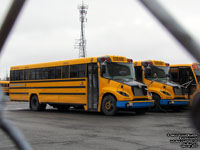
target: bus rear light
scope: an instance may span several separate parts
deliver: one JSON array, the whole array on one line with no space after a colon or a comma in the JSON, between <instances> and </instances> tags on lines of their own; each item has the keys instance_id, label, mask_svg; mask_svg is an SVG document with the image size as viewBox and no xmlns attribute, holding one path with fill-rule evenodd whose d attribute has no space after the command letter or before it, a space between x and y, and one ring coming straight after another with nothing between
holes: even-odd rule
<instances>
[{"instance_id":1,"label":"bus rear light","mask_svg":"<svg viewBox=\"0 0 200 150\"><path fill-rule=\"evenodd\" d=\"M145 65L153 65L153 63L151 62L145 62Z\"/></svg>"},{"instance_id":2,"label":"bus rear light","mask_svg":"<svg viewBox=\"0 0 200 150\"><path fill-rule=\"evenodd\" d=\"M101 61L105 61L106 60L103 56L101 59Z\"/></svg>"},{"instance_id":3,"label":"bus rear light","mask_svg":"<svg viewBox=\"0 0 200 150\"><path fill-rule=\"evenodd\" d=\"M193 70L194 69L198 69L197 65L192 65Z\"/></svg>"},{"instance_id":4,"label":"bus rear light","mask_svg":"<svg viewBox=\"0 0 200 150\"><path fill-rule=\"evenodd\" d=\"M128 64L129 63L133 63L133 60L131 59L127 59Z\"/></svg>"},{"instance_id":5,"label":"bus rear light","mask_svg":"<svg viewBox=\"0 0 200 150\"><path fill-rule=\"evenodd\" d=\"M101 56L100 61L105 62L103 61L111 62L111 61L110 57L102 57Z\"/></svg>"},{"instance_id":6,"label":"bus rear light","mask_svg":"<svg viewBox=\"0 0 200 150\"><path fill-rule=\"evenodd\" d=\"M169 63L165 63L166 66L169 66Z\"/></svg>"}]
</instances>

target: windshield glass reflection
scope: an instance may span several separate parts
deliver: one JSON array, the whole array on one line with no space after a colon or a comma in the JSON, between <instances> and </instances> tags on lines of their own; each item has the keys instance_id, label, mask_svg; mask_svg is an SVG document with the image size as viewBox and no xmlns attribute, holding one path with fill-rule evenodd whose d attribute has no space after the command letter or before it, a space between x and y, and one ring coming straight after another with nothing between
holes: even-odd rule
<instances>
[{"instance_id":1,"label":"windshield glass reflection","mask_svg":"<svg viewBox=\"0 0 200 150\"><path fill-rule=\"evenodd\" d=\"M114 80L119 80L130 81L135 80L135 72L134 67L132 63L120 63L112 62L108 62L104 64L102 62L101 66L103 66L100 68L105 68L105 70L102 74L102 77L107 78Z\"/></svg>"}]
</instances>

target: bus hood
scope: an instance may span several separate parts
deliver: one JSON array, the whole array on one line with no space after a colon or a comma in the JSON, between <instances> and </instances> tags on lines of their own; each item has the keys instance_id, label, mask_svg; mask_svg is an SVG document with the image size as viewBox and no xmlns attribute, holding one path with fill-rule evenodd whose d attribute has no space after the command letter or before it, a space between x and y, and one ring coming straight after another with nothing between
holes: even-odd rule
<instances>
[{"instance_id":1,"label":"bus hood","mask_svg":"<svg viewBox=\"0 0 200 150\"><path fill-rule=\"evenodd\" d=\"M123 83L128 85L131 86L138 86L139 87L146 86L146 85L137 81L124 81Z\"/></svg>"},{"instance_id":2,"label":"bus hood","mask_svg":"<svg viewBox=\"0 0 200 150\"><path fill-rule=\"evenodd\" d=\"M169 86L173 87L177 87L180 88L184 86L181 85L171 81L166 81L168 82L165 81L163 82L161 82Z\"/></svg>"}]
</instances>

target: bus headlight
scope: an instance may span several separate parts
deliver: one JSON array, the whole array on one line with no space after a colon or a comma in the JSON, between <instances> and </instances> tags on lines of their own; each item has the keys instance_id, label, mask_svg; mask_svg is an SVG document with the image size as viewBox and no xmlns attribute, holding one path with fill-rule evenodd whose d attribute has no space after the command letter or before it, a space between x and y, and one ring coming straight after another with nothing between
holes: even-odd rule
<instances>
[{"instance_id":1,"label":"bus headlight","mask_svg":"<svg viewBox=\"0 0 200 150\"><path fill-rule=\"evenodd\" d=\"M124 92L120 91L117 91L120 95L128 97L130 96Z\"/></svg>"},{"instance_id":2,"label":"bus headlight","mask_svg":"<svg viewBox=\"0 0 200 150\"><path fill-rule=\"evenodd\" d=\"M161 91L162 93L168 96L172 96L167 92L165 91Z\"/></svg>"}]
</instances>

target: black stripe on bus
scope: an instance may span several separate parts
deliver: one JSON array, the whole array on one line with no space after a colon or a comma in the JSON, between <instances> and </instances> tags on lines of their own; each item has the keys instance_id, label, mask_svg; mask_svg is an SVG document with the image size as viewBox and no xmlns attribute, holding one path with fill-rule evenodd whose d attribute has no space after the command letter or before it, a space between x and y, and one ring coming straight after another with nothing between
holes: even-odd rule
<instances>
[{"instance_id":1,"label":"black stripe on bus","mask_svg":"<svg viewBox=\"0 0 200 150\"><path fill-rule=\"evenodd\" d=\"M77 103L64 103L50 102L40 102L44 104L57 105L76 105L83 106L87 104Z\"/></svg>"},{"instance_id":2,"label":"black stripe on bus","mask_svg":"<svg viewBox=\"0 0 200 150\"><path fill-rule=\"evenodd\" d=\"M11 94L17 94L28 95L28 93L8 93Z\"/></svg>"},{"instance_id":3,"label":"black stripe on bus","mask_svg":"<svg viewBox=\"0 0 200 150\"><path fill-rule=\"evenodd\" d=\"M86 95L86 93L38 93L41 95Z\"/></svg>"},{"instance_id":4,"label":"black stripe on bus","mask_svg":"<svg viewBox=\"0 0 200 150\"><path fill-rule=\"evenodd\" d=\"M21 81L15 82L11 81L10 83L34 83L47 82L64 82L77 81L84 81L87 79L72 79L70 80L52 80L38 81L23 81L19 82Z\"/></svg>"},{"instance_id":5,"label":"black stripe on bus","mask_svg":"<svg viewBox=\"0 0 200 150\"><path fill-rule=\"evenodd\" d=\"M85 88L85 86L56 86L54 87L10 87L10 89L48 89L61 88Z\"/></svg>"},{"instance_id":6,"label":"black stripe on bus","mask_svg":"<svg viewBox=\"0 0 200 150\"><path fill-rule=\"evenodd\" d=\"M30 100L18 100L10 99L10 101L17 102L28 102Z\"/></svg>"}]
</instances>

